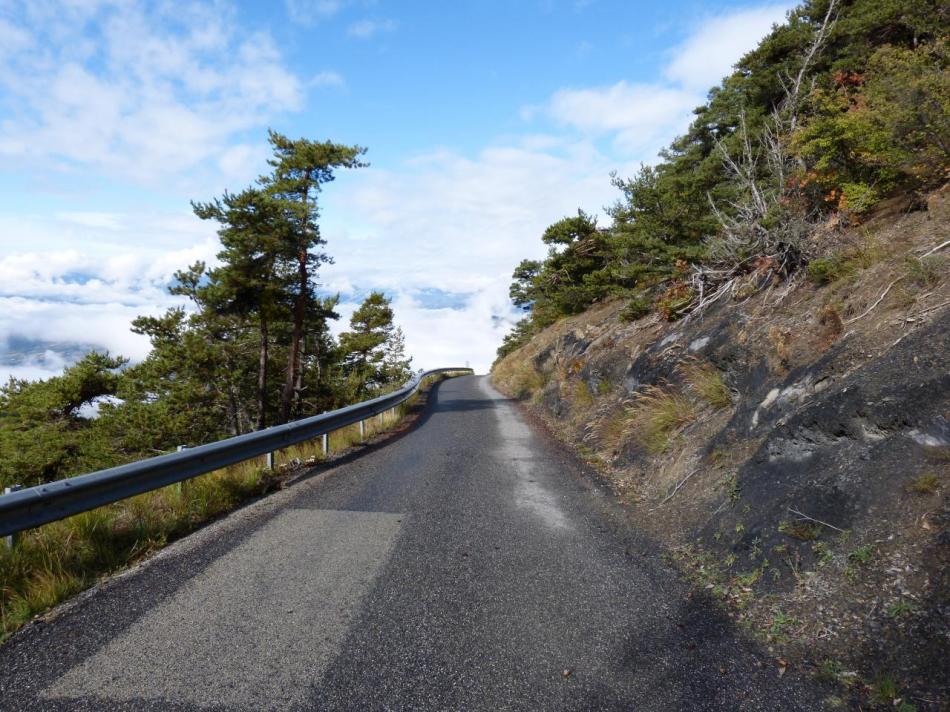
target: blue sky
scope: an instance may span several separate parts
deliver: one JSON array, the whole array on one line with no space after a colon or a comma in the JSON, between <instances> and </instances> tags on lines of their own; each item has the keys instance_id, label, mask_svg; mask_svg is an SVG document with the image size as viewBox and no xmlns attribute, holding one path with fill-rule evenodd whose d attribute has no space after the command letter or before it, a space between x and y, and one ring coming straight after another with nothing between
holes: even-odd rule
<instances>
[{"instance_id":1,"label":"blue sky","mask_svg":"<svg viewBox=\"0 0 950 712\"><path fill-rule=\"evenodd\" d=\"M372 167L343 175L324 190L322 228L335 263L320 275L325 290L342 292L347 317L359 295L379 287L391 296L417 367L470 362L483 371L515 315L506 298L511 269L522 257L541 255L540 233L548 224L579 208L598 213L616 197L608 178L613 169L627 176L688 126L690 112L736 60L786 15L789 3L630 2L599 0L522 0L443 3L358 0L287 0L283 3L0 0L0 375L35 377L57 372L84 347L105 348L140 359L148 345L127 330L130 318L178 303L163 291L173 271L197 259L212 260L217 249L213 226L191 217L189 203L241 188L266 170L266 131L366 145Z\"/></svg>"}]
</instances>

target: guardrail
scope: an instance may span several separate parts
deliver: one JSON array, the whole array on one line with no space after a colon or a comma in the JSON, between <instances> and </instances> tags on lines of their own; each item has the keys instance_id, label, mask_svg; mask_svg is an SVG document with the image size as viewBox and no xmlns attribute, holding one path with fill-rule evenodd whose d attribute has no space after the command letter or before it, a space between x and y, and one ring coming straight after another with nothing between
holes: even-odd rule
<instances>
[{"instance_id":1,"label":"guardrail","mask_svg":"<svg viewBox=\"0 0 950 712\"><path fill-rule=\"evenodd\" d=\"M163 455L0 495L0 536L7 536L92 509L185 480L255 457L266 455L271 465L273 452L365 420L395 407L412 396L426 377L449 373L473 374L471 368L441 368L419 373L399 390L370 400L293 422Z\"/></svg>"}]
</instances>

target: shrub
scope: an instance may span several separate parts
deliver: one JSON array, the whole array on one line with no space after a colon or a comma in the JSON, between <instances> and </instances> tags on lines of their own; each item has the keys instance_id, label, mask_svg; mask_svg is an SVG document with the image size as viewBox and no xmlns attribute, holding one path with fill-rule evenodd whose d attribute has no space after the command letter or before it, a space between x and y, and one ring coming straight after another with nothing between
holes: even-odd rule
<instances>
[{"instance_id":1,"label":"shrub","mask_svg":"<svg viewBox=\"0 0 950 712\"><path fill-rule=\"evenodd\" d=\"M946 268L946 258L941 255L931 255L924 258L908 257L906 261L906 279L915 286L923 288L937 286L940 282Z\"/></svg>"},{"instance_id":2,"label":"shrub","mask_svg":"<svg viewBox=\"0 0 950 712\"><path fill-rule=\"evenodd\" d=\"M828 304L821 308L818 313L818 322L821 328L820 336L821 340L825 347L830 346L840 336L844 329L844 324L838 307L834 304Z\"/></svg>"},{"instance_id":3,"label":"shrub","mask_svg":"<svg viewBox=\"0 0 950 712\"><path fill-rule=\"evenodd\" d=\"M683 316L688 306L693 299L694 295L692 289L686 284L679 280L673 280L664 292L657 298L656 305L657 309L662 317L668 321L673 321Z\"/></svg>"},{"instance_id":4,"label":"shrub","mask_svg":"<svg viewBox=\"0 0 950 712\"><path fill-rule=\"evenodd\" d=\"M620 313L619 317L622 322L630 322L635 321L649 314L652 310L652 303L646 296L638 295L629 301Z\"/></svg>"},{"instance_id":5,"label":"shrub","mask_svg":"<svg viewBox=\"0 0 950 712\"><path fill-rule=\"evenodd\" d=\"M876 189L872 186L859 182L857 183L846 183L842 185L838 202L838 207L856 215L864 214L879 201L881 197Z\"/></svg>"},{"instance_id":6,"label":"shrub","mask_svg":"<svg viewBox=\"0 0 950 712\"><path fill-rule=\"evenodd\" d=\"M877 676L872 686L872 700L882 705L893 706L894 701L899 697L899 692L897 680L892 674L882 673Z\"/></svg>"},{"instance_id":7,"label":"shrub","mask_svg":"<svg viewBox=\"0 0 950 712\"><path fill-rule=\"evenodd\" d=\"M925 189L937 186L946 180L947 147L950 143L950 85L946 41L938 41L913 48L882 46L869 58L866 74L842 73L835 74L830 85L819 86L809 97L810 117L793 137L792 147L810 168L806 180L814 186L826 205L860 215L894 189Z\"/></svg>"},{"instance_id":8,"label":"shrub","mask_svg":"<svg viewBox=\"0 0 950 712\"><path fill-rule=\"evenodd\" d=\"M873 545L865 545L854 550L848 554L848 559L852 564L864 566L868 564L873 557L874 551Z\"/></svg>"},{"instance_id":9,"label":"shrub","mask_svg":"<svg viewBox=\"0 0 950 712\"><path fill-rule=\"evenodd\" d=\"M940 484L938 476L935 473L929 472L920 475L912 481L908 487L909 491L919 494L932 494L936 492Z\"/></svg>"},{"instance_id":10,"label":"shrub","mask_svg":"<svg viewBox=\"0 0 950 712\"><path fill-rule=\"evenodd\" d=\"M807 272L811 281L820 286L826 285L853 274L855 268L854 264L845 259L841 253L815 259L808 264Z\"/></svg>"}]
</instances>

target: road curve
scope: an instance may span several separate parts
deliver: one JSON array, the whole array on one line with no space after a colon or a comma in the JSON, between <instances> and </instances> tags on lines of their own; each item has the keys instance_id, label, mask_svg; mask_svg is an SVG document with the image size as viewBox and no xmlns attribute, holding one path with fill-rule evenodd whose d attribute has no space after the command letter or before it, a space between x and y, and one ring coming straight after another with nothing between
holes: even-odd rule
<instances>
[{"instance_id":1,"label":"road curve","mask_svg":"<svg viewBox=\"0 0 950 712\"><path fill-rule=\"evenodd\" d=\"M177 543L135 570L112 580L0 645L0 710L819 710L817 690L790 674L782 678L713 611L689 596L646 538L614 528L608 515L609 503L572 458L526 425L515 406L496 393L485 378L465 377L440 383L421 422L403 437L348 458Z\"/></svg>"}]
</instances>

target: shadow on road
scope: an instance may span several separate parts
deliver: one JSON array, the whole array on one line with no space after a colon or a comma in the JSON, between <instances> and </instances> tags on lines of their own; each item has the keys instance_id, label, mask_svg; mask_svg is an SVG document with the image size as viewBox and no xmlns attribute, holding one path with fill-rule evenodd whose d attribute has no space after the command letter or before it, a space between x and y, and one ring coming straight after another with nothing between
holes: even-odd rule
<instances>
[{"instance_id":1,"label":"shadow on road","mask_svg":"<svg viewBox=\"0 0 950 712\"><path fill-rule=\"evenodd\" d=\"M496 401L479 399L456 399L448 401L441 402L432 410L438 412L465 412L495 409L497 406Z\"/></svg>"}]
</instances>

